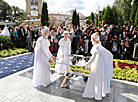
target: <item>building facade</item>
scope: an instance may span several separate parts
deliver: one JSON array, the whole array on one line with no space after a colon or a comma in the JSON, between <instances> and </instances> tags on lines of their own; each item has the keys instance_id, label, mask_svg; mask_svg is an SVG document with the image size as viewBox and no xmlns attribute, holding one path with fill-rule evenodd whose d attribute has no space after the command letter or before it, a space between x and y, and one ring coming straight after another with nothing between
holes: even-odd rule
<instances>
[{"instance_id":1,"label":"building facade","mask_svg":"<svg viewBox=\"0 0 138 102\"><path fill-rule=\"evenodd\" d=\"M27 20L30 19L28 20L33 20L40 19L41 12L42 6L42 0L25 0L26 2L26 12L25 19ZM32 16L30 17L32 18L28 18L27 14L28 15Z\"/></svg>"}]
</instances>

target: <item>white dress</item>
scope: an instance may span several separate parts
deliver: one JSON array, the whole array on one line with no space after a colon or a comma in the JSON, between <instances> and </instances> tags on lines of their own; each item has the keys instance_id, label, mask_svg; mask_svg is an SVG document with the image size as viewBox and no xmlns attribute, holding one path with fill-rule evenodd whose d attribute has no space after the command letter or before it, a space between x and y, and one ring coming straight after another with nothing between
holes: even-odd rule
<instances>
[{"instance_id":1,"label":"white dress","mask_svg":"<svg viewBox=\"0 0 138 102\"><path fill-rule=\"evenodd\" d=\"M91 58L86 64L85 68L91 67L91 69L87 83L83 94L82 97L95 98L96 100L100 100L103 98L101 97L106 97L106 94L111 92L110 87L110 80L113 76L113 55L100 44L102 43L97 43L99 44L94 45L91 51L92 56Z\"/></svg>"},{"instance_id":2,"label":"white dress","mask_svg":"<svg viewBox=\"0 0 138 102\"><path fill-rule=\"evenodd\" d=\"M69 55L71 55L71 42L69 38L68 38L66 42L63 37L59 42L59 46L60 46L58 50L57 58L60 59L62 59L62 55L64 54L64 57L62 61L60 62L63 63L69 62L69 58L70 60ZM66 64L61 64L57 63L55 66L55 71L58 73L65 74L69 73L73 73L71 69L70 70L70 65Z\"/></svg>"},{"instance_id":3,"label":"white dress","mask_svg":"<svg viewBox=\"0 0 138 102\"><path fill-rule=\"evenodd\" d=\"M33 75L33 84L34 86L43 85L45 87L49 84L51 83L50 76L51 75L50 70L50 66L49 59L50 59L52 55L49 50L50 43L49 43L48 39L44 39L43 37L39 37L36 43L35 50L34 66Z\"/></svg>"}]
</instances>

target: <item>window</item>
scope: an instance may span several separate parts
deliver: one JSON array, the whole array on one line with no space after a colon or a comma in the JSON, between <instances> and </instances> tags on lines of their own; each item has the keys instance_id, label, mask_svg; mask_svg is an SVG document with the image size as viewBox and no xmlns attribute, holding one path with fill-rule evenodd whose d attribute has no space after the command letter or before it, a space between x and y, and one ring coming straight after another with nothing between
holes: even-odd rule
<instances>
[{"instance_id":1,"label":"window","mask_svg":"<svg viewBox=\"0 0 138 102\"><path fill-rule=\"evenodd\" d=\"M35 0L34 0L34 4L35 2Z\"/></svg>"},{"instance_id":2,"label":"window","mask_svg":"<svg viewBox=\"0 0 138 102\"><path fill-rule=\"evenodd\" d=\"M31 16L38 16L38 11L35 11L31 10Z\"/></svg>"},{"instance_id":3,"label":"window","mask_svg":"<svg viewBox=\"0 0 138 102\"><path fill-rule=\"evenodd\" d=\"M35 1L38 2L38 0Z\"/></svg>"},{"instance_id":4,"label":"window","mask_svg":"<svg viewBox=\"0 0 138 102\"><path fill-rule=\"evenodd\" d=\"M31 9L38 9L38 6L34 5L31 5Z\"/></svg>"}]
</instances>

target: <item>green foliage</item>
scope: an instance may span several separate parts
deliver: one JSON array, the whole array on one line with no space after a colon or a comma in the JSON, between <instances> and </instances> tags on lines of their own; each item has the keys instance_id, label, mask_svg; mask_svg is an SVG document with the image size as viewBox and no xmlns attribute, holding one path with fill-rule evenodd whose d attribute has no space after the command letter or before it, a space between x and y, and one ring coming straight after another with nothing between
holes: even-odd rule
<instances>
[{"instance_id":1,"label":"green foliage","mask_svg":"<svg viewBox=\"0 0 138 102\"><path fill-rule=\"evenodd\" d=\"M0 14L0 18L1 20L3 16L3 20L6 20L12 18L8 16L12 16L12 9L10 5L6 2L2 0L0 2L0 10L1 10Z\"/></svg>"},{"instance_id":2,"label":"green foliage","mask_svg":"<svg viewBox=\"0 0 138 102\"><path fill-rule=\"evenodd\" d=\"M136 13L135 20L135 25L134 23L135 27L138 26L138 8Z\"/></svg>"},{"instance_id":3,"label":"green foliage","mask_svg":"<svg viewBox=\"0 0 138 102\"><path fill-rule=\"evenodd\" d=\"M115 6L113 4L112 8L113 18L112 24L118 25L118 16L117 11Z\"/></svg>"},{"instance_id":4,"label":"green foliage","mask_svg":"<svg viewBox=\"0 0 138 102\"><path fill-rule=\"evenodd\" d=\"M25 11L23 10L18 7L12 6L12 12L13 14L12 19L13 21L18 20L20 21L25 20Z\"/></svg>"},{"instance_id":5,"label":"green foliage","mask_svg":"<svg viewBox=\"0 0 138 102\"><path fill-rule=\"evenodd\" d=\"M13 6L11 6L6 2L2 0L0 0L0 11L1 9L0 16L0 20L4 19L2 20L8 20L13 21L17 20L21 21L25 19L25 11L17 7Z\"/></svg>"},{"instance_id":6,"label":"green foliage","mask_svg":"<svg viewBox=\"0 0 138 102\"><path fill-rule=\"evenodd\" d=\"M78 19L76 9L73 11L72 19L72 23L71 21L72 25L73 25L77 26L78 24Z\"/></svg>"},{"instance_id":7,"label":"green foliage","mask_svg":"<svg viewBox=\"0 0 138 102\"><path fill-rule=\"evenodd\" d=\"M45 21L49 21L48 12L48 11L47 7L48 9L47 2L43 2L43 4L41 14L41 22L42 26L45 26Z\"/></svg>"},{"instance_id":8,"label":"green foliage","mask_svg":"<svg viewBox=\"0 0 138 102\"><path fill-rule=\"evenodd\" d=\"M99 25L99 22L97 17L96 22L96 27L100 26Z\"/></svg>"},{"instance_id":9,"label":"green foliage","mask_svg":"<svg viewBox=\"0 0 138 102\"><path fill-rule=\"evenodd\" d=\"M106 10L105 7L104 7L101 13L101 21L105 19L104 17L105 11Z\"/></svg>"},{"instance_id":10,"label":"green foliage","mask_svg":"<svg viewBox=\"0 0 138 102\"><path fill-rule=\"evenodd\" d=\"M104 20L106 24L110 24L109 25L113 23L113 13L111 7L108 5L106 8L104 15Z\"/></svg>"},{"instance_id":11,"label":"green foliage","mask_svg":"<svg viewBox=\"0 0 138 102\"><path fill-rule=\"evenodd\" d=\"M131 23L133 26L135 22L135 18L138 7L138 0L133 0L133 3L131 8L131 12L130 17Z\"/></svg>"},{"instance_id":12,"label":"green foliage","mask_svg":"<svg viewBox=\"0 0 138 102\"><path fill-rule=\"evenodd\" d=\"M7 49L15 47L14 46L14 45L11 40L8 36L0 36L0 45L2 42L3 48L3 49Z\"/></svg>"},{"instance_id":13,"label":"green foliage","mask_svg":"<svg viewBox=\"0 0 138 102\"><path fill-rule=\"evenodd\" d=\"M94 24L94 13L92 11L91 14L89 18L89 20L92 20ZM90 21L90 23L91 23L91 22Z\"/></svg>"},{"instance_id":14,"label":"green foliage","mask_svg":"<svg viewBox=\"0 0 138 102\"><path fill-rule=\"evenodd\" d=\"M4 50L0 51L0 56L3 57L7 57L16 55L29 52L28 50L22 49L7 49L9 50Z\"/></svg>"},{"instance_id":15,"label":"green foliage","mask_svg":"<svg viewBox=\"0 0 138 102\"><path fill-rule=\"evenodd\" d=\"M77 15L77 25L80 25L79 16L79 12Z\"/></svg>"},{"instance_id":16,"label":"green foliage","mask_svg":"<svg viewBox=\"0 0 138 102\"><path fill-rule=\"evenodd\" d=\"M115 0L114 4L115 4L117 10L118 16L119 21L121 21L125 23L123 24L128 23L126 22L130 20L131 4L132 0ZM121 22L120 23L121 25Z\"/></svg>"}]
</instances>

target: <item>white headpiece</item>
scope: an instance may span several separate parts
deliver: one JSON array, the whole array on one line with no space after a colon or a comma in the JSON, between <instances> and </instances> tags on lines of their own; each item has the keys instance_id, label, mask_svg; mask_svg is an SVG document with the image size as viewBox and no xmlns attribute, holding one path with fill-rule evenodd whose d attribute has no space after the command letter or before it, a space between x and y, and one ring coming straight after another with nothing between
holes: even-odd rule
<instances>
[{"instance_id":1,"label":"white headpiece","mask_svg":"<svg viewBox=\"0 0 138 102\"><path fill-rule=\"evenodd\" d=\"M69 32L67 31L63 31L65 32L61 35L64 36L66 34L70 35L69 34Z\"/></svg>"},{"instance_id":2,"label":"white headpiece","mask_svg":"<svg viewBox=\"0 0 138 102\"><path fill-rule=\"evenodd\" d=\"M92 38L93 37L96 41L100 41L100 38L98 34L97 33L93 33L91 36L91 40ZM92 43L94 43L93 41Z\"/></svg>"},{"instance_id":3,"label":"white headpiece","mask_svg":"<svg viewBox=\"0 0 138 102\"><path fill-rule=\"evenodd\" d=\"M41 31L42 35L43 34L49 29L48 27L44 27Z\"/></svg>"}]
</instances>

